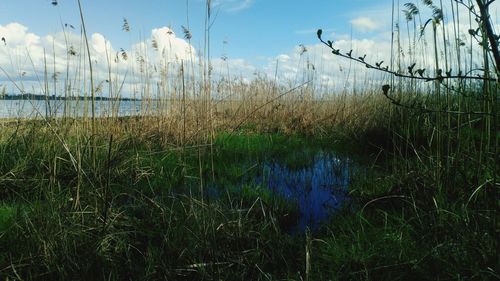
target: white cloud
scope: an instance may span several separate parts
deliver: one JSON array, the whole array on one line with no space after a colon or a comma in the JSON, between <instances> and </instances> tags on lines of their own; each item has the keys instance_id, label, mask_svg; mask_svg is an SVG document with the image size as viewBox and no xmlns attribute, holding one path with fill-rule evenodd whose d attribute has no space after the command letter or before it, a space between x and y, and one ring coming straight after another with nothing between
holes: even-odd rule
<instances>
[{"instance_id":1,"label":"white cloud","mask_svg":"<svg viewBox=\"0 0 500 281\"><path fill-rule=\"evenodd\" d=\"M382 24L368 17L359 17L350 21L350 22L357 31L364 32L369 32L376 31L381 25Z\"/></svg>"},{"instance_id":2,"label":"white cloud","mask_svg":"<svg viewBox=\"0 0 500 281\"><path fill-rule=\"evenodd\" d=\"M105 54L107 50L110 50L111 46L108 40L108 43L102 34L97 33L93 33L91 39L91 43L93 50L97 52L99 54Z\"/></svg>"},{"instance_id":3,"label":"white cloud","mask_svg":"<svg viewBox=\"0 0 500 281\"><path fill-rule=\"evenodd\" d=\"M12 46L20 46L18 45L26 46L30 46L39 43L40 37L32 33L28 33L28 28L18 23L10 23L4 26L0 25L0 36L6 39L5 42Z\"/></svg>"},{"instance_id":4,"label":"white cloud","mask_svg":"<svg viewBox=\"0 0 500 281\"><path fill-rule=\"evenodd\" d=\"M264 71L268 77L274 77L276 72L278 75L278 80L286 85L296 85L306 81L312 80L312 84L324 90L326 89L331 91L352 90L355 79L362 80L367 76L371 79L380 79L379 73L367 70L364 66L354 63L346 59L333 55L330 49L322 44L306 45L307 52L302 53L302 48L298 46L294 48L287 53L269 59L268 64L264 67ZM381 61L380 57L390 56L390 44L387 42L378 42L374 40L365 39L359 40L346 40L342 39L335 42L335 48L340 48L343 53L348 52L352 47L353 51L353 56L363 56L365 53L372 61Z\"/></svg>"},{"instance_id":5,"label":"white cloud","mask_svg":"<svg viewBox=\"0 0 500 281\"><path fill-rule=\"evenodd\" d=\"M214 71L213 72L214 77L217 79L224 77L231 79L240 78L251 78L257 70L255 66L243 59L222 59L218 58L216 59L212 59L211 64Z\"/></svg>"},{"instance_id":6,"label":"white cloud","mask_svg":"<svg viewBox=\"0 0 500 281\"><path fill-rule=\"evenodd\" d=\"M167 27L161 27L163 28L153 29L151 33L151 46L156 43L155 49L161 53L165 57L169 60L188 60L196 57L196 52L194 48L188 42L181 38L178 38L173 30Z\"/></svg>"},{"instance_id":7,"label":"white cloud","mask_svg":"<svg viewBox=\"0 0 500 281\"><path fill-rule=\"evenodd\" d=\"M284 54L277 56L276 60L280 62L288 62L290 60L290 56L285 54Z\"/></svg>"},{"instance_id":8,"label":"white cloud","mask_svg":"<svg viewBox=\"0 0 500 281\"><path fill-rule=\"evenodd\" d=\"M86 47L80 35L69 32L61 32L44 36L40 36L30 32L27 27L17 23L11 23L6 25L0 25L0 37L4 37L6 43L0 42L0 65L7 74L0 72L0 85L15 88L13 82L26 91L40 93L44 88L43 83L46 78L52 83L55 77L60 91L65 83L70 83L75 94L81 95L83 90L88 88L88 59L85 55ZM141 72L147 69L151 84L161 80L160 75L175 75L181 60L191 60L196 61L196 50L185 40L177 37L173 31L166 27L152 29L150 39L135 44L126 50L115 50L110 42L104 35L97 33L90 35L89 43L93 66L93 75L96 86L109 80L109 71L111 70L111 79L125 86L124 92L132 92L133 86L142 83ZM47 77L45 77L45 69L47 69ZM127 59L123 58L126 52Z\"/></svg>"}]
</instances>

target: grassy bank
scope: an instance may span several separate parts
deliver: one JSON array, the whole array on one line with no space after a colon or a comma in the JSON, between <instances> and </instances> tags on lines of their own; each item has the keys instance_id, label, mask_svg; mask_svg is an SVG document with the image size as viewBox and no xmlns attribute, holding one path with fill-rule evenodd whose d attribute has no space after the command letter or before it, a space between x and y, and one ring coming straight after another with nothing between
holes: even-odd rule
<instances>
[{"instance_id":1,"label":"grassy bank","mask_svg":"<svg viewBox=\"0 0 500 281\"><path fill-rule=\"evenodd\" d=\"M247 123L245 129L234 132L221 129L210 143L192 141L182 146L176 145L176 138L162 135L155 125L163 121L146 118L122 119L100 120L99 133L93 137L84 133L85 123L80 120L54 120L41 124L23 123L4 125L1 144L2 204L0 208L1 275L10 279L65 280L70 279L145 280L149 279L296 280L342 280L389 279L400 280L493 278L496 273L494 210L486 208L491 200L481 190L473 191L464 183L478 179L463 160L457 160L453 170L465 172L443 176L437 189L433 170L435 158L422 155L427 151L420 147L418 156L396 157L391 152L391 132L380 126L351 134L342 126L326 130L322 138L302 134L270 133L261 129L273 125ZM362 159L369 170L356 177L349 190L355 204L333 216L330 222L311 234L290 234L285 227L295 215L293 205L256 186L249 186L243 191L233 188L242 176L254 173L247 161L268 157L296 164L297 159L286 159L292 151L312 149L316 147L333 149ZM204 190L216 177L224 188L221 197L209 198Z\"/></svg>"},{"instance_id":2,"label":"grassy bank","mask_svg":"<svg viewBox=\"0 0 500 281\"><path fill-rule=\"evenodd\" d=\"M423 1L428 10L420 16L431 18L417 30L418 6L405 5L407 39L400 32L400 22L393 18L393 31L391 68L348 50L337 50L334 42L318 37L330 55L349 60L383 74L363 82L364 86L332 92L317 79L321 70L306 64L290 82L257 75L251 81L223 75L214 78L209 55L201 55L188 61L171 61L152 44L161 62L156 65L145 63L154 60L143 50L131 55L136 59L128 63L126 50L117 53L115 62L107 61L108 76L94 86L91 54L85 32L80 36L82 54L67 52L67 72L49 80L47 70L39 88L47 98L55 94L71 98L73 87L84 92L83 113L36 109L32 119L9 119L0 122L0 278L7 280L495 280L500 278L498 259L499 118L498 83L499 63L495 67L486 32L488 20L469 7L470 49L467 53L457 30L453 36L443 27L445 20L442 10L430 1ZM290 232L300 216L297 204L255 182L242 182L265 174L256 164L269 159L277 161L292 169L311 166L311 155L320 150L328 150L355 160L362 168L355 173L348 190L349 201L318 229ZM134 77L129 94L141 100L141 111L125 117L119 114L119 101L126 78L111 74L119 66ZM103 94L106 85L111 105L110 112L96 113L96 97ZM449 23L459 25L458 4L467 7L462 1L452 1L458 7ZM13 77L10 82L21 93L27 93ZM471 45L482 39L479 54ZM210 1L207 1L207 23L210 23ZM80 7L81 24L84 28L84 16ZM190 31L183 27L188 42ZM63 108L71 108L66 99Z\"/></svg>"},{"instance_id":3,"label":"grassy bank","mask_svg":"<svg viewBox=\"0 0 500 281\"><path fill-rule=\"evenodd\" d=\"M302 236L291 236L285 228L296 211L292 204L257 186L247 186L241 190L237 188L240 178L256 172L249 163L263 158L286 159L289 151L321 145L297 136L286 136L282 134L259 134L252 131L217 135L212 146L196 143L180 147L162 141L158 135L144 134L133 124L139 120L134 119L110 124L126 124L111 137L102 134L89 141L90 137L76 133L83 125L72 121L65 125L52 126L28 123L4 127L1 147L2 161L1 249L1 273L5 278L22 279L171 279L212 279L299 278L304 255ZM215 178L223 188L216 199L208 197L203 191ZM95 159L91 156L91 142L94 146ZM111 132L111 128L103 128L103 132ZM142 120L149 124L152 120Z\"/></svg>"},{"instance_id":4,"label":"grassy bank","mask_svg":"<svg viewBox=\"0 0 500 281\"><path fill-rule=\"evenodd\" d=\"M65 134L65 145L61 145L49 129L32 126L28 129L21 125L2 145L2 196L1 219L2 275L9 278L61 280L74 279L157 279L170 278L191 280L212 277L245 279L268 272L272 273L276 264L283 266L274 273L292 272L299 261L287 260L300 246L293 237L283 234L278 225L284 208L277 208L268 200L261 200L259 194L250 195L229 192L215 201L208 201L202 194L201 179L209 181L211 172L207 146L177 148L163 147L150 137L142 140L124 135L113 139L96 139L96 161L83 155L71 155L79 143L89 143L84 137L81 141L72 133ZM238 162L238 156L232 153L252 153L256 157L263 154L260 150L269 151L273 143L288 145L289 140L282 137L256 136L248 139L240 137L233 141L217 141L215 159L216 167ZM217 173L224 173L228 187L240 171L216 169ZM260 141L249 146L243 145L247 140ZM73 156L77 164L71 165ZM217 157L220 152L225 158Z\"/></svg>"}]
</instances>

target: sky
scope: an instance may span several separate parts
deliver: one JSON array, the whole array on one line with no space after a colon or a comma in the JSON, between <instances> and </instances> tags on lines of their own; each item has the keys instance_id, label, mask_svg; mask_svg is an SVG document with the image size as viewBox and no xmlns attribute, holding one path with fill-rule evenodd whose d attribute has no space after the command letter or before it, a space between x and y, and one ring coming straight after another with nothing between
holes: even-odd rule
<instances>
[{"instance_id":1,"label":"sky","mask_svg":"<svg viewBox=\"0 0 500 281\"><path fill-rule=\"evenodd\" d=\"M330 54L328 49L319 44L316 34L318 27L323 29L325 38L334 40L344 50L353 49L360 54L366 54L374 60L387 59L390 46L392 0L212 0L210 31L210 55L215 65L222 64L221 57L227 58L224 62L230 65L231 73L249 78L256 72L272 75L279 62L279 72L286 78L295 77L304 63L303 45L307 51L307 59L322 71L317 75L322 79L339 84L345 77L334 81L332 77L343 76L337 72L351 66L349 62L341 61ZM172 56L176 58L190 57L184 52L188 49L200 55L205 46L206 0L145 0L139 1L81 0L85 22L96 61L104 61L106 47L116 53L123 49L128 51L151 45L154 39L164 48L171 48ZM81 24L77 0L59 0L55 6L52 0L13 0L0 2L0 36L6 39L3 47L0 41L0 65L11 65L3 68L9 72L28 73L34 77L45 52L63 56L68 52L63 50L64 41L78 40ZM494 3L491 8L495 26L498 22L497 11L498 3ZM188 28L192 35L191 41L184 38L183 27ZM130 26L130 33L123 30L124 18ZM7 81L5 73L0 73L0 81ZM403 10L405 1L400 1L398 10ZM414 1L424 11L420 0ZM451 9L445 7L445 14L449 14ZM463 26L462 32L467 33L467 26ZM28 52L29 64L23 51ZM60 44L61 51L56 51Z\"/></svg>"},{"instance_id":2,"label":"sky","mask_svg":"<svg viewBox=\"0 0 500 281\"><path fill-rule=\"evenodd\" d=\"M232 57L255 61L263 57L275 56L286 52L300 44L304 45L318 43L315 34L318 28L341 34L351 32L351 21L365 17L371 18L374 24L372 27L364 26L362 21L353 27L360 31L371 30L375 31L390 27L390 17L391 1L383 0L251 0L213 0L211 36L213 54L217 56L226 53ZM98 32L112 42L114 46L125 47L145 36L149 35L152 29L165 26L170 27L178 34L182 34L182 26L189 27L192 32L194 46L203 46L206 0L144 0L140 1L82 0L82 7L89 33ZM28 27L28 31L41 36L53 34L62 30L61 22L79 26L80 19L76 0L59 0L57 6L51 5L52 0L19 0L17 1L0 1L0 25L16 22ZM122 31L123 18L128 20L131 30L130 35ZM365 32L354 33L360 37L371 36Z\"/></svg>"}]
</instances>

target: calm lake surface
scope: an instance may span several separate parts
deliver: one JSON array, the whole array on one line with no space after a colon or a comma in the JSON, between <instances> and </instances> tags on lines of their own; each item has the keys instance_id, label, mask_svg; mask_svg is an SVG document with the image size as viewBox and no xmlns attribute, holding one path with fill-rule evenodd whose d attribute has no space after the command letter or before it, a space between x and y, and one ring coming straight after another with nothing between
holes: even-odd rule
<instances>
[{"instance_id":1,"label":"calm lake surface","mask_svg":"<svg viewBox=\"0 0 500 281\"><path fill-rule=\"evenodd\" d=\"M26 118L55 117L67 116L71 117L91 116L91 104L82 100L52 100L48 101L40 100L0 100L0 118ZM142 103L142 101L127 100L113 101L105 100L107 101L95 101L95 112L98 117L117 116L130 116L146 114L155 109L158 105L150 103Z\"/></svg>"}]
</instances>

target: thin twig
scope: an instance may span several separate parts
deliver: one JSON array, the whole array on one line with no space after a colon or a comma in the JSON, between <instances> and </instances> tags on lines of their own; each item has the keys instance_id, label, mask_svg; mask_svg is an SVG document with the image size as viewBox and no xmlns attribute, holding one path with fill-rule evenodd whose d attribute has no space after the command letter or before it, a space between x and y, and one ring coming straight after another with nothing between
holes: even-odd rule
<instances>
[{"instance_id":1,"label":"thin twig","mask_svg":"<svg viewBox=\"0 0 500 281\"><path fill-rule=\"evenodd\" d=\"M417 80L421 80L426 82L437 81L441 82L447 79L465 79L469 80L492 81L497 81L497 79L478 76L454 75L445 75L447 76L440 75L433 77L420 75L418 76L412 73L408 74L399 73L389 69L388 67L382 67L381 64L376 64L374 65L365 61L365 57L361 57L357 58L352 55L351 51L345 54L340 50L333 47L333 41L324 41L321 36L322 32L321 30L318 30L318 39L326 46L332 50L332 54L363 64L367 68L376 70L393 75L393 76ZM413 69L414 65L411 68Z\"/></svg>"}]
</instances>

